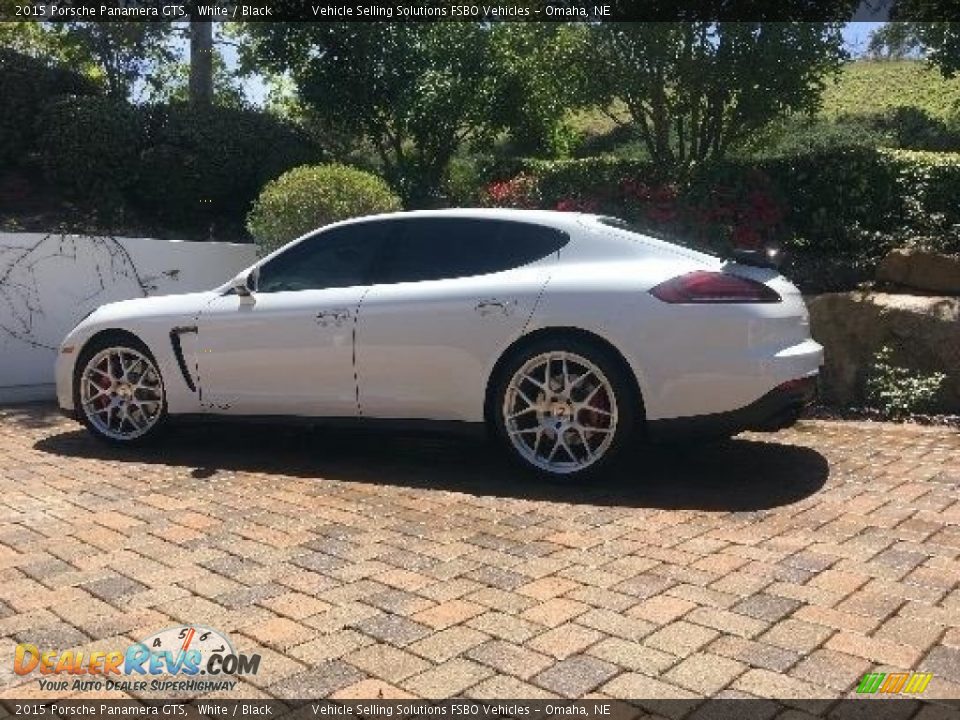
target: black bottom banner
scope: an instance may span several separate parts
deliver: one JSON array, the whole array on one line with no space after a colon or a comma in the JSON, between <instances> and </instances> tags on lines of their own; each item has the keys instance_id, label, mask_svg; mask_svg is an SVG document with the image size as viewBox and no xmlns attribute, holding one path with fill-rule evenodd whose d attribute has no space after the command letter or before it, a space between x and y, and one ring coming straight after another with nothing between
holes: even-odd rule
<instances>
[{"instance_id":1,"label":"black bottom banner","mask_svg":"<svg viewBox=\"0 0 960 720\"><path fill-rule=\"evenodd\" d=\"M960 720L960 701L945 700L928 701L912 698L881 698L876 696L841 700L765 699L668 699L547 701L543 700L315 700L194 700L190 701L134 700L0 700L0 717L71 718L153 717L162 718L307 718L350 719L396 718L400 720L426 718L450 718L468 720L579 718L586 720L682 719L701 720L803 720L811 718L829 718L837 720Z\"/></svg>"}]
</instances>

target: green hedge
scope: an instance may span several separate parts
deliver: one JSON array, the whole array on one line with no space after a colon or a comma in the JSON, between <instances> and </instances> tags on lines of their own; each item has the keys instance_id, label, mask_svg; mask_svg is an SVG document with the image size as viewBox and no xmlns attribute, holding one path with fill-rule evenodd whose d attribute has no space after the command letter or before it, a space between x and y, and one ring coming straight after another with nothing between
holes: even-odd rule
<instances>
[{"instance_id":1,"label":"green hedge","mask_svg":"<svg viewBox=\"0 0 960 720\"><path fill-rule=\"evenodd\" d=\"M899 186L905 190L909 189L909 195L904 199L910 209L910 203L915 203L917 211L943 216L933 220L950 225L960 224L960 153L908 151L891 151L886 153L897 166L899 171Z\"/></svg>"},{"instance_id":2,"label":"green hedge","mask_svg":"<svg viewBox=\"0 0 960 720\"><path fill-rule=\"evenodd\" d=\"M124 101L98 96L56 96L36 114L42 121L31 159L40 167L52 193L69 200L108 231L120 222L150 231L205 239L212 237L240 240L245 237L244 219L263 186L290 168L317 161L321 156L315 144L296 128L266 113L218 107L196 108L186 105L134 106Z\"/></svg>"},{"instance_id":3,"label":"green hedge","mask_svg":"<svg viewBox=\"0 0 960 720\"><path fill-rule=\"evenodd\" d=\"M4 98L0 121L0 180L11 170L29 179L31 193L50 200L51 214L80 215L105 231L123 229L205 239L212 237L241 240L245 237L245 217L264 185L291 168L323 160L317 144L299 129L265 112L218 107L196 108L186 104L141 106L102 96L96 83L75 72L5 49L0 49L0 98ZM60 207L61 198L71 204Z\"/></svg>"},{"instance_id":4,"label":"green hedge","mask_svg":"<svg viewBox=\"0 0 960 720\"><path fill-rule=\"evenodd\" d=\"M933 245L941 251L960 252L960 154L896 151L851 147L794 156L714 162L681 172L669 173L651 163L604 157L561 161L515 160L494 169L478 200L484 204L523 207L541 207L609 213L637 221L656 232L678 235L721 249L731 245L754 246L773 241L787 248L791 263L787 270L807 292L846 289L871 278L876 264L890 248L907 243Z\"/></svg>"},{"instance_id":5,"label":"green hedge","mask_svg":"<svg viewBox=\"0 0 960 720\"><path fill-rule=\"evenodd\" d=\"M143 107L144 142L137 166L139 179L131 198L134 206L142 217L172 229L205 230L212 224L224 223L241 230L245 216L264 185L290 168L318 160L319 152L309 139L294 128L265 113L217 107L197 108L185 105Z\"/></svg>"},{"instance_id":6,"label":"green hedge","mask_svg":"<svg viewBox=\"0 0 960 720\"><path fill-rule=\"evenodd\" d=\"M124 206L123 193L135 184L137 177L136 168L141 129L135 109L125 102L105 97L63 97L48 104L43 114L43 130L38 141L40 161L47 179L67 197L86 202L102 218L114 217Z\"/></svg>"},{"instance_id":7,"label":"green hedge","mask_svg":"<svg viewBox=\"0 0 960 720\"><path fill-rule=\"evenodd\" d=\"M14 166L22 164L36 149L37 140L41 130L46 124L43 108L51 99L60 96L89 96L99 94L99 89L93 81L77 73L7 49L0 48L0 96L3 100L0 110L0 165Z\"/></svg>"}]
</instances>

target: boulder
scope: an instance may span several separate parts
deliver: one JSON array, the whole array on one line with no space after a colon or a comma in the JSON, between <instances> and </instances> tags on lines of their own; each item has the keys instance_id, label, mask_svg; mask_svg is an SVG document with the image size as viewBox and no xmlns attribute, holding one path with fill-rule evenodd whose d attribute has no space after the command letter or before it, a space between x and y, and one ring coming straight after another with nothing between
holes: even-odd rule
<instances>
[{"instance_id":1,"label":"boulder","mask_svg":"<svg viewBox=\"0 0 960 720\"><path fill-rule=\"evenodd\" d=\"M960 256L946 255L918 249L901 248L892 250L885 256L879 265L876 274L877 281L907 288L943 295L960 295Z\"/></svg>"},{"instance_id":2,"label":"boulder","mask_svg":"<svg viewBox=\"0 0 960 720\"><path fill-rule=\"evenodd\" d=\"M938 371L947 374L947 379L941 393L939 411L949 413L960 413L960 298L893 294L862 291L844 293L831 293L808 298L812 336L825 347L825 363L822 375L822 390L825 401L839 404L863 404L864 377L875 352L886 344L893 347L895 363L925 373Z\"/></svg>"}]
</instances>

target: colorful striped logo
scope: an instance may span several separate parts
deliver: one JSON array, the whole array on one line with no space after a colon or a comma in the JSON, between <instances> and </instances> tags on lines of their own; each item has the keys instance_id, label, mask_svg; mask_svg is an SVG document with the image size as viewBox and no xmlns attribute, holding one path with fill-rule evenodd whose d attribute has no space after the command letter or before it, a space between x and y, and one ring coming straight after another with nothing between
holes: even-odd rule
<instances>
[{"instance_id":1,"label":"colorful striped logo","mask_svg":"<svg viewBox=\"0 0 960 720\"><path fill-rule=\"evenodd\" d=\"M917 673L903 672L901 673L869 673L864 675L856 691L859 694L875 694L879 693L888 694L918 694L923 692L933 677L932 673Z\"/></svg>"}]
</instances>

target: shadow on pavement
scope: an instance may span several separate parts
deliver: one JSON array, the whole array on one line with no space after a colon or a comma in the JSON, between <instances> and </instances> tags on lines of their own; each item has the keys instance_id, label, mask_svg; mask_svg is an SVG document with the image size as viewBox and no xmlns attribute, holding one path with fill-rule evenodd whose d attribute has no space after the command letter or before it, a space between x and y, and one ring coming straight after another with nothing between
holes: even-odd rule
<instances>
[{"instance_id":1,"label":"shadow on pavement","mask_svg":"<svg viewBox=\"0 0 960 720\"><path fill-rule=\"evenodd\" d=\"M515 468L493 444L476 437L388 433L377 431L218 424L176 427L154 445L141 448L116 448L100 443L83 430L65 432L37 441L35 449L64 457L89 458L190 468L193 479L208 479L220 471L252 472L461 492L472 494L595 505L724 511L755 511L791 504L815 493L825 484L829 471L827 460L812 448L778 443L774 434L769 441L738 439L710 445L685 444L638 447L621 460L605 480L585 485L544 482L529 477Z\"/></svg>"},{"instance_id":2,"label":"shadow on pavement","mask_svg":"<svg viewBox=\"0 0 960 720\"><path fill-rule=\"evenodd\" d=\"M59 425L63 422L63 418L57 409L45 401L43 402L14 404L0 407L0 421L31 429L42 429L51 428Z\"/></svg>"}]
</instances>

